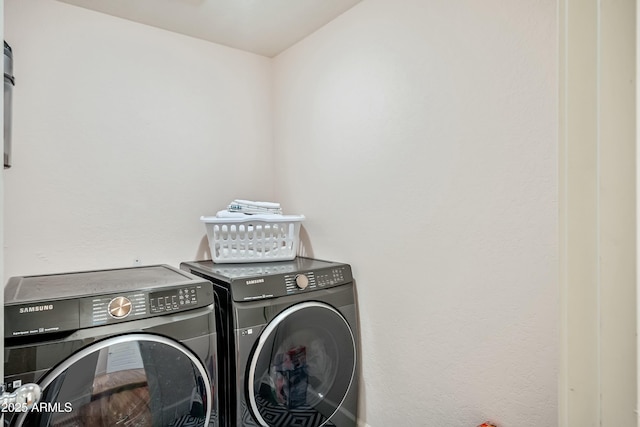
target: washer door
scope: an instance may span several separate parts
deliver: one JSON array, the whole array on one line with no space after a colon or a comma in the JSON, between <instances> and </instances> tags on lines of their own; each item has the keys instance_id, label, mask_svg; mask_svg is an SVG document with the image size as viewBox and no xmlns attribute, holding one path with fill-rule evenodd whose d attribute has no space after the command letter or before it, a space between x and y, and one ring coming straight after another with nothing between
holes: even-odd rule
<instances>
[{"instance_id":1,"label":"washer door","mask_svg":"<svg viewBox=\"0 0 640 427\"><path fill-rule=\"evenodd\" d=\"M304 302L290 307L278 315L263 331L249 360L249 371L247 377L247 397L253 416L260 425L267 427L301 426L310 427L329 425L329 420L340 407L352 383L356 367L356 352L355 341L352 331L344 317L331 306L318 302Z\"/></svg>"},{"instance_id":2,"label":"washer door","mask_svg":"<svg viewBox=\"0 0 640 427\"><path fill-rule=\"evenodd\" d=\"M40 382L43 391L41 400L34 409L17 417L16 425L37 426L179 426L185 425L202 426L208 425L211 415L212 395L210 379L203 365L191 351L177 342L161 336L146 334L127 334L97 342L79 351L52 370Z\"/></svg>"}]
</instances>

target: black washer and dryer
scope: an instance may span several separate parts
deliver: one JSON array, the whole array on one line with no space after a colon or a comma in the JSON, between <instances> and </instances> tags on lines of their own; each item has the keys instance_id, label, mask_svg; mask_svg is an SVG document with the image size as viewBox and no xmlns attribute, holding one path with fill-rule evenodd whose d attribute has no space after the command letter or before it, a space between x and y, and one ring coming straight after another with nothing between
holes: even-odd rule
<instances>
[{"instance_id":1,"label":"black washer and dryer","mask_svg":"<svg viewBox=\"0 0 640 427\"><path fill-rule=\"evenodd\" d=\"M44 426L217 426L217 367L214 294L211 282L166 265L49 275L12 277L5 288L5 355L4 362L5 386L10 392L27 383L37 383L42 389L41 399L30 411L5 414L5 425Z\"/></svg>"},{"instance_id":2,"label":"black washer and dryer","mask_svg":"<svg viewBox=\"0 0 640 427\"><path fill-rule=\"evenodd\" d=\"M358 377L357 359L358 335L356 304L351 267L346 264L299 257L290 261L268 262L245 264L216 264L211 261L182 262L180 268L213 282L215 292L218 297L221 318L218 319L219 379L222 391L220 406L225 425L232 426L292 427L318 427L322 426L353 427L357 425Z\"/></svg>"}]
</instances>

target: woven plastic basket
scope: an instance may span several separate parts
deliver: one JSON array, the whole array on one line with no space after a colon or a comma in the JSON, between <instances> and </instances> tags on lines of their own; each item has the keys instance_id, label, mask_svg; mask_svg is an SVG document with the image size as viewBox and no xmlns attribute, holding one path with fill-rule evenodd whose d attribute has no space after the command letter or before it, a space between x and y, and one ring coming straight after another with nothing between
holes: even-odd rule
<instances>
[{"instance_id":1,"label":"woven plastic basket","mask_svg":"<svg viewBox=\"0 0 640 427\"><path fill-rule=\"evenodd\" d=\"M204 216L199 219L205 224L212 260L217 263L241 263L291 260L296 257L299 243L299 235L301 224L304 219L303 215L251 215L244 218L221 218L209 216Z\"/></svg>"}]
</instances>

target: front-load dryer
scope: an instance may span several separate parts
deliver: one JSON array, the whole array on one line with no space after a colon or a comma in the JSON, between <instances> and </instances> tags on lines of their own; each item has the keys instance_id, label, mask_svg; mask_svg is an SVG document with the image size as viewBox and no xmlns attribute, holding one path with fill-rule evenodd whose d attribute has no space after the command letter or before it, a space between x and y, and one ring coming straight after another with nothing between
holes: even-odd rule
<instances>
[{"instance_id":1,"label":"front-load dryer","mask_svg":"<svg viewBox=\"0 0 640 427\"><path fill-rule=\"evenodd\" d=\"M5 288L5 356L4 361L5 387L11 391L27 383L36 383L43 389L40 401L27 411L17 405L5 409L5 425L44 426L217 426L217 369L214 293L211 282L166 265L50 275L12 277Z\"/></svg>"},{"instance_id":2,"label":"front-load dryer","mask_svg":"<svg viewBox=\"0 0 640 427\"><path fill-rule=\"evenodd\" d=\"M299 257L291 261L244 264L215 264L210 261L185 262L180 265L182 269L212 281L219 300L221 317L218 323L220 364L221 406L225 425L238 426L289 427L293 426L316 427L322 426L353 427L357 425L358 369L357 365L358 333L354 287L350 265Z\"/></svg>"}]
</instances>

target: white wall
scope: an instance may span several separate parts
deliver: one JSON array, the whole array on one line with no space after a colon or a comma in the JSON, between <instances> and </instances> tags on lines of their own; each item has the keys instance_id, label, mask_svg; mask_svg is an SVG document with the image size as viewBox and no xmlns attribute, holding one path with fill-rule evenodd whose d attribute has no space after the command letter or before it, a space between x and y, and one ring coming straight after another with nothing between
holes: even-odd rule
<instances>
[{"instance_id":1,"label":"white wall","mask_svg":"<svg viewBox=\"0 0 640 427\"><path fill-rule=\"evenodd\" d=\"M143 264L166 262L175 265L184 260L204 258L204 227L199 220L200 215L215 213L235 197L271 199L273 188L271 92L271 62L266 58L49 0L5 1L6 37L14 49L17 84L14 93L13 168L5 172L5 279L13 275L47 273L81 269L129 266L138 256Z\"/></svg>"},{"instance_id":2,"label":"white wall","mask_svg":"<svg viewBox=\"0 0 640 427\"><path fill-rule=\"evenodd\" d=\"M275 59L275 139L277 160L284 166L276 170L276 193L282 202L308 217L309 252L317 257L351 262L357 279L362 328L363 408L367 423L374 427L395 425L469 427L490 419L505 427L557 425L559 323L557 187L557 14L555 1L491 1L407 0L401 4L388 0L366 0Z\"/></svg>"}]
</instances>

